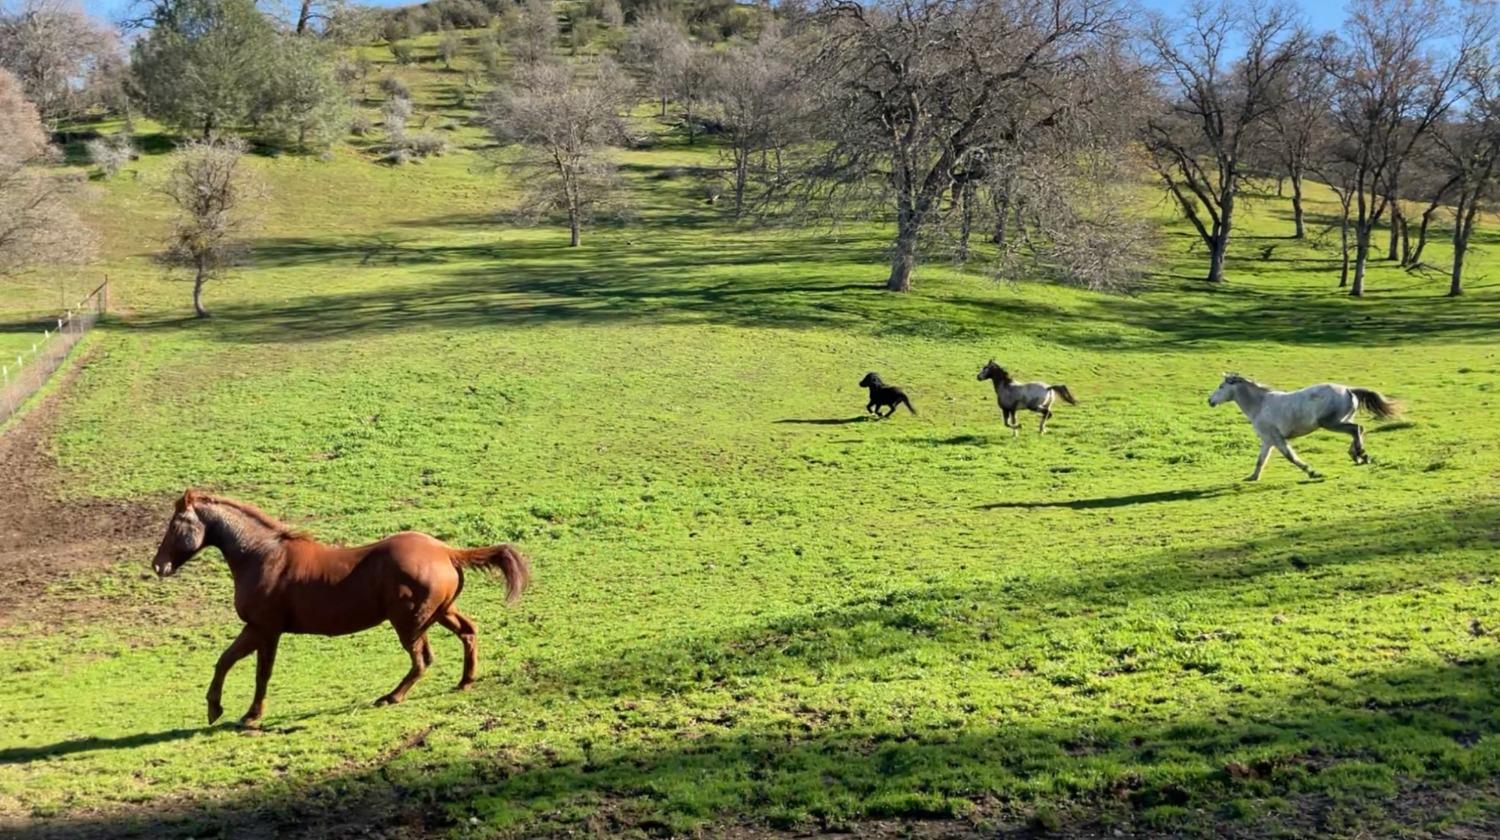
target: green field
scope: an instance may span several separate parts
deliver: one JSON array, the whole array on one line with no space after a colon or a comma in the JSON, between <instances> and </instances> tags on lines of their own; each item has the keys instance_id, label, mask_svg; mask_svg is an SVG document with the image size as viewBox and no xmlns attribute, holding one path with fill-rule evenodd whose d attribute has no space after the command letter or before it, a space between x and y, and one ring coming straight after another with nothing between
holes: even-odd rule
<instances>
[{"instance_id":1,"label":"green field","mask_svg":"<svg viewBox=\"0 0 1500 840\"><path fill-rule=\"evenodd\" d=\"M262 732L203 726L203 689L237 627L227 571L212 552L165 582L147 576L149 558L52 587L63 621L28 615L0 626L0 831L121 830L231 836L251 823L294 831L369 820L391 832L526 836L570 829L606 834L857 826L862 819L940 817L1067 830L1375 834L1495 824L1500 760L1500 607L1494 595L1500 532L1500 292L1497 223L1477 233L1467 298L1445 299L1446 281L1376 264L1366 300L1339 294L1332 250L1288 240L1290 207L1270 195L1251 201L1224 287L1204 289L1186 227L1168 227L1161 271L1129 298L990 278L935 261L923 267L912 295L883 293L883 227L744 228L709 208L673 167L714 164L715 152L665 134L657 148L621 154L637 218L591 230L574 250L561 226L518 228L502 220L515 179L491 163L476 129L458 127L452 154L396 169L351 146L319 158L255 158L271 189L250 264L207 292L213 320L190 320L189 287L152 261L170 212L151 185L167 158L149 153L91 206L120 313L90 341L90 362L66 392L52 442L69 494L149 503L165 522L173 497L189 484L252 501L330 540L363 541L411 527L462 545L516 540L534 560L536 587L509 609L500 582L472 576L461 604L481 625L482 678L473 693L455 694L460 646L438 631L435 666L403 706L371 708L408 668L392 632L284 640ZM1226 369L1287 388L1329 380L1379 389L1407 403L1402 422L1371 426L1372 466L1351 466L1344 438L1322 432L1295 445L1327 478L1310 482L1279 458L1247 486L1258 442L1238 411L1204 404ZM1029 416L1013 438L976 372L992 356L1023 376L1067 383L1081 404L1060 407L1045 438ZM869 369L906 388L920 414L869 423L856 382ZM232 671L224 696L229 718L248 705L253 665ZM0 313L34 310L36 286L0 288ZM407 69L430 106L454 75ZM1319 194L1313 227L1321 232L1334 205Z\"/></svg>"}]
</instances>

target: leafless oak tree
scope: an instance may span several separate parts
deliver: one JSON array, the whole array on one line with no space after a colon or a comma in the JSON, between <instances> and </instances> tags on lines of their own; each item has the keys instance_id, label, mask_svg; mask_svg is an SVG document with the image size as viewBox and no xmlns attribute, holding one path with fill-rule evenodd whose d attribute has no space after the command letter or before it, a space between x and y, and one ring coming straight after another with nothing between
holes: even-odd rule
<instances>
[{"instance_id":1,"label":"leafless oak tree","mask_svg":"<svg viewBox=\"0 0 1500 840\"><path fill-rule=\"evenodd\" d=\"M1145 35L1166 82L1163 112L1149 121L1144 136L1155 169L1208 250L1209 264L1206 280L1221 283L1239 193L1248 173L1245 164L1256 134L1283 103L1280 94L1306 46L1306 38L1291 7L1283 5L1238 7L1227 0L1191 4L1180 24L1158 14Z\"/></svg>"},{"instance_id":2,"label":"leafless oak tree","mask_svg":"<svg viewBox=\"0 0 1500 840\"><path fill-rule=\"evenodd\" d=\"M923 233L952 210L944 201L954 187L956 176L989 146L996 111L1013 92L1042 82L1083 57L1097 40L1117 26L1121 12L1108 0L825 0L819 15L827 33L808 71L821 95L816 107L826 156L814 174L822 184L859 195L867 186L879 187L879 199L895 211L896 231L886 289L909 291Z\"/></svg>"},{"instance_id":3,"label":"leafless oak tree","mask_svg":"<svg viewBox=\"0 0 1500 840\"><path fill-rule=\"evenodd\" d=\"M1354 268L1349 294L1356 297L1364 295L1370 244L1377 225L1399 195L1402 168L1454 102L1468 66L1490 28L1482 17L1463 13L1440 0L1369 0L1350 13L1339 48L1331 52L1326 65L1335 82L1331 111L1352 178L1354 234ZM1451 21L1458 20L1457 32Z\"/></svg>"},{"instance_id":4,"label":"leafless oak tree","mask_svg":"<svg viewBox=\"0 0 1500 840\"><path fill-rule=\"evenodd\" d=\"M625 136L624 114L629 104L629 91L621 72L612 62L603 59L592 65L565 66L548 62L519 67L512 87L497 90L486 106L484 119L494 137L503 144L521 146L521 165L532 174L522 210L534 213L560 210L567 215L573 247L581 244L582 227L596 209L610 198L616 187L616 173L606 150Z\"/></svg>"}]
</instances>

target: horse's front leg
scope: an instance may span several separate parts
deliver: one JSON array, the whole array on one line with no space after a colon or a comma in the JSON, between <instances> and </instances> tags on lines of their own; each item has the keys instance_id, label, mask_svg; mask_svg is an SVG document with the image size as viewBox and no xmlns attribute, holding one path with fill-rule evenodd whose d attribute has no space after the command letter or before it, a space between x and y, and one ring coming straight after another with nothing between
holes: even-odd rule
<instances>
[{"instance_id":1,"label":"horse's front leg","mask_svg":"<svg viewBox=\"0 0 1500 840\"><path fill-rule=\"evenodd\" d=\"M279 643L280 633L264 633L257 649L257 664L255 689L251 705L241 720L241 726L254 727L263 716L265 709L265 699L268 685L273 669Z\"/></svg>"},{"instance_id":2,"label":"horse's front leg","mask_svg":"<svg viewBox=\"0 0 1500 840\"><path fill-rule=\"evenodd\" d=\"M260 646L260 634L251 625L246 625L237 637L221 655L216 665L214 674L206 695L208 724L212 725L223 713L221 698L223 682L228 672L236 662L253 652Z\"/></svg>"},{"instance_id":3,"label":"horse's front leg","mask_svg":"<svg viewBox=\"0 0 1500 840\"><path fill-rule=\"evenodd\" d=\"M1254 482L1259 480L1272 448L1271 442L1263 440L1259 454L1253 472L1244 480L1248 482Z\"/></svg>"},{"instance_id":4,"label":"horse's front leg","mask_svg":"<svg viewBox=\"0 0 1500 840\"><path fill-rule=\"evenodd\" d=\"M1274 442L1277 449L1294 465L1305 472L1308 478L1321 478L1320 474L1297 456L1284 437L1279 437Z\"/></svg>"}]
</instances>

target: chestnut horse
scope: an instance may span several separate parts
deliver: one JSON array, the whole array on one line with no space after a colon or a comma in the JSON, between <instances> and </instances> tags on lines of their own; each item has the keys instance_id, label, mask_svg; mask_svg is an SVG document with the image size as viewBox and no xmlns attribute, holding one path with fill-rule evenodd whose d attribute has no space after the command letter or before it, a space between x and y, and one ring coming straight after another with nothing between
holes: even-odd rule
<instances>
[{"instance_id":1,"label":"chestnut horse","mask_svg":"<svg viewBox=\"0 0 1500 840\"><path fill-rule=\"evenodd\" d=\"M510 544L474 549L453 548L424 533L404 532L367 545L352 548L324 545L280 522L250 504L188 490L178 502L152 564L159 577L170 576L206 547L218 548L226 560L235 583L235 610L246 625L219 659L207 693L207 714L210 725L222 715L221 690L226 674L235 663L253 652L257 654L255 697L241 723L251 727L264 715L266 691L282 633L344 635L390 621L411 661L409 673L375 704L399 703L433 660L426 632L436 622L459 636L464 650L463 675L456 689L465 690L473 684L478 661L476 624L455 609L467 566L497 566L504 576L509 602L517 601L530 579L528 560Z\"/></svg>"}]
</instances>

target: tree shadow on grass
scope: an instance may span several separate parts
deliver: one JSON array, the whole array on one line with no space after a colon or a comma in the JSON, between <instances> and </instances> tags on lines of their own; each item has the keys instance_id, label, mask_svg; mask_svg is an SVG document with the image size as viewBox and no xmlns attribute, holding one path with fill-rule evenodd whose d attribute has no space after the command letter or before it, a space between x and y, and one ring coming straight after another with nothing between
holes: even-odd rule
<instances>
[{"instance_id":1,"label":"tree shadow on grass","mask_svg":"<svg viewBox=\"0 0 1500 840\"><path fill-rule=\"evenodd\" d=\"M1457 791L1425 819L1451 816L1483 795L1459 785L1500 770L1492 753L1471 752L1469 746L1500 734L1500 668L1492 655L1447 664L1394 666L1334 688L1321 686L1211 707L1189 717L1163 721L1147 715L1091 713L1094 703L1057 721L977 720L968 725L861 721L833 707L804 706L783 723L739 728L720 719L694 720L626 746L592 743L538 753L434 750L425 738L407 738L372 765L352 768L291 788L264 785L220 799L180 806L41 821L16 827L8 836L23 840L57 837L176 836L286 837L421 836L476 824L494 830L496 820L525 827L525 836L549 836L588 826L593 834L678 833L697 826L751 821L778 827L847 827L863 818L950 819L973 811L1018 828L1038 804L1049 804L1067 828L1087 829L1100 821L1150 832L1178 830L1224 837L1253 837L1288 831L1304 834L1379 828L1387 808L1424 784ZM1291 798L1293 807L1249 818L1233 803L1272 797ZM447 744L480 734L449 728Z\"/></svg>"},{"instance_id":2,"label":"tree shadow on grass","mask_svg":"<svg viewBox=\"0 0 1500 840\"><path fill-rule=\"evenodd\" d=\"M1500 331L1500 296L1484 290L1457 301L1413 290L1374 291L1367 300L1353 301L1334 290L1295 292L1242 283L1206 290L1199 284L1156 283L1135 297L1084 297L1071 307L1011 294L925 293L894 295L882 290L881 248L828 236L745 239L727 228L721 238L673 229L671 220L651 219L621 243L621 230L578 249L531 241L436 242L386 232L366 237L265 239L253 248L255 264L265 267L421 268L425 275L407 283L297 296L288 301L218 305L215 338L248 343L327 340L421 328L513 327L538 324L707 323L752 327L861 329L876 335L963 340L984 338L1008 330L1044 335L1050 343L1096 350L1144 350L1210 343L1271 342L1293 345L1368 346L1401 342L1488 340ZM413 226L480 226L492 217L482 214L414 221ZM134 320L132 326L157 329L166 325Z\"/></svg>"},{"instance_id":3,"label":"tree shadow on grass","mask_svg":"<svg viewBox=\"0 0 1500 840\"><path fill-rule=\"evenodd\" d=\"M1122 559L1123 569L891 589L711 636L651 637L601 660L533 666L481 681L479 698L526 693L550 703L585 703L630 739L561 738L534 752L493 744L508 725L501 703L492 721L454 716L393 736L394 747L327 775L247 786L212 801L40 821L14 828L16 838L119 836L354 836L437 833L466 825L470 815L492 830L502 820L531 837L585 827L603 834L684 832L702 824L843 825L869 817L951 818L974 809L1019 824L1038 802L1082 824L1102 816L1136 829L1253 837L1287 829L1300 834L1380 828L1383 808L1425 785L1460 791L1445 807L1471 805L1479 795L1459 785L1500 775L1500 752L1481 746L1500 736L1500 659L1487 639L1384 661L1361 657L1359 670L1323 669L1302 679L1279 667L1264 686L1210 688L1178 681L1206 645L1235 656L1236 638L1136 623L1155 599L1177 604L1185 593L1207 612L1243 606L1258 577L1277 573L1303 576L1276 608L1296 616L1300 605L1357 597L1364 567L1381 564L1373 592L1415 590L1474 573L1473 557L1435 564L1436 552L1457 548L1493 551L1500 539L1500 506L1489 502L1447 512L1343 519L1297 530L1265 530L1209 547L1195 546ZM1018 662L1000 637L1100 639L1104 650L1125 625L1144 632L1135 645L1165 645L1145 671L1120 664L1141 654L1133 645L1108 663ZM976 676L1024 683L1025 705L967 706L964 691L933 694L910 653L933 666L955 662ZM800 689L849 681L880 686L887 714L851 701L854 695ZM1204 693L1191 714L1161 714L1150 694L1182 687ZM1296 805L1266 817L1244 817L1236 802L1284 797ZM755 702L758 690L769 690L770 704L744 724L736 708ZM1123 601L1139 607L1135 617L1100 614ZM1267 624L1262 634L1292 636L1305 630ZM943 712L912 715L911 701ZM1056 702L1054 713L1038 714L1041 701Z\"/></svg>"}]
</instances>

